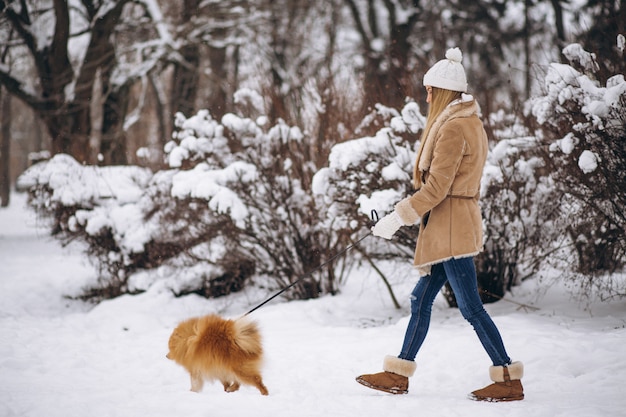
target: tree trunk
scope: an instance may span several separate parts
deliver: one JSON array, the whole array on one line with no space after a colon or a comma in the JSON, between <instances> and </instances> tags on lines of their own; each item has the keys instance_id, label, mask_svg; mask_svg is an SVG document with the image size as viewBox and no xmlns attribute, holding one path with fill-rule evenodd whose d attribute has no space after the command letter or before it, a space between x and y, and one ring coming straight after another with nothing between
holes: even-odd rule
<instances>
[{"instance_id":1,"label":"tree trunk","mask_svg":"<svg viewBox=\"0 0 626 417\"><path fill-rule=\"evenodd\" d=\"M151 74L148 78L151 93L155 98L155 112L158 120L157 141L158 146L161 151L171 136L172 132L172 124L170 121L170 113L167 112L167 104L168 100L165 93L161 90L161 84L157 82L157 77Z\"/></svg>"},{"instance_id":2,"label":"tree trunk","mask_svg":"<svg viewBox=\"0 0 626 417\"><path fill-rule=\"evenodd\" d=\"M414 25L414 20L410 19L404 24L394 26L391 30L389 52L389 68L386 77L388 81L385 86L386 95L384 104L399 109L403 107L405 102L406 97L416 97L416 85L413 81L411 75L412 72L409 67L408 59L411 54L411 46L408 40Z\"/></svg>"},{"instance_id":3,"label":"tree trunk","mask_svg":"<svg viewBox=\"0 0 626 417\"><path fill-rule=\"evenodd\" d=\"M86 18L93 20L89 30L90 38L82 61L74 67L70 61L68 47L70 35L71 16L69 2L61 0L54 0L52 4L54 17L54 27L50 44L40 44L30 29L31 19L30 14L38 13L33 6L27 6L25 2L19 15L13 8L6 8L2 11L31 54L37 73L37 81L41 94L36 96L22 88L22 83L5 73L2 78L5 86L29 105L46 125L52 141L51 150L53 154L66 153L83 163L95 163L95 153L90 144L92 131L91 120L91 107L94 83L98 70L109 74L117 64L111 38L117 26L124 7L130 0L118 0L111 6L92 7L85 5ZM116 117L111 117L116 126L102 128L108 132L122 131L117 128L123 124L123 120L118 122ZM112 87L109 83L103 86L106 95ZM115 97L114 101L125 102L126 98Z\"/></svg>"},{"instance_id":4,"label":"tree trunk","mask_svg":"<svg viewBox=\"0 0 626 417\"><path fill-rule=\"evenodd\" d=\"M108 95L104 103L102 129L100 148L101 159L99 162L104 165L125 165L128 163L126 137L124 129L124 123L128 109L129 101L129 85L124 85Z\"/></svg>"},{"instance_id":5,"label":"tree trunk","mask_svg":"<svg viewBox=\"0 0 626 417\"><path fill-rule=\"evenodd\" d=\"M179 51L185 62L176 64L174 69L172 87L171 108L173 114L179 112L187 117L191 117L195 112L195 103L198 87L198 73L200 52L197 44L183 46Z\"/></svg>"},{"instance_id":6,"label":"tree trunk","mask_svg":"<svg viewBox=\"0 0 626 417\"><path fill-rule=\"evenodd\" d=\"M563 47L565 43L565 33L563 17L563 8L560 0L551 0L554 12L555 25L556 29L556 33L559 44L559 48Z\"/></svg>"},{"instance_id":7,"label":"tree trunk","mask_svg":"<svg viewBox=\"0 0 626 417\"><path fill-rule=\"evenodd\" d=\"M530 22L529 11L531 4L530 0L525 0L524 15L524 43L525 65L525 76L524 99L527 100L530 98L531 88L531 61L532 63L531 54L531 47L530 43L532 34Z\"/></svg>"},{"instance_id":8,"label":"tree trunk","mask_svg":"<svg viewBox=\"0 0 626 417\"><path fill-rule=\"evenodd\" d=\"M226 47L219 47L209 46L209 58L211 70L210 83L210 96L207 106L211 114L216 120L220 120L222 116L230 110L226 108L227 98L227 93L225 85L227 83L228 79L226 60Z\"/></svg>"},{"instance_id":9,"label":"tree trunk","mask_svg":"<svg viewBox=\"0 0 626 417\"><path fill-rule=\"evenodd\" d=\"M185 62L175 64L172 81L171 98L171 110L172 114L179 112L187 117L191 117L195 112L195 102L197 95L199 80L198 72L200 67L200 49L197 43L191 43L181 47L179 51ZM189 22L198 12L199 0L184 0L181 16L181 23Z\"/></svg>"},{"instance_id":10,"label":"tree trunk","mask_svg":"<svg viewBox=\"0 0 626 417\"><path fill-rule=\"evenodd\" d=\"M11 177L10 179L10 155L11 133L11 96L0 85L0 207L6 207L9 205L10 199Z\"/></svg>"},{"instance_id":11,"label":"tree trunk","mask_svg":"<svg viewBox=\"0 0 626 417\"><path fill-rule=\"evenodd\" d=\"M391 2L385 2L386 12L390 15L387 19L389 35L388 44L385 51L381 52L373 46L374 40L380 36L378 26L379 19L377 6L372 1L368 1L367 30L365 23L359 13L359 8L354 0L345 0L350 10L360 36L365 64L363 83L365 87L363 105L363 111L367 113L373 110L375 104L380 103L384 105L396 108L402 108L406 96L413 97L417 96L416 87L411 76L411 71L408 67L408 59L411 54L411 48L408 39L417 20L417 15L412 15L402 24L397 24L395 5Z\"/></svg>"}]
</instances>

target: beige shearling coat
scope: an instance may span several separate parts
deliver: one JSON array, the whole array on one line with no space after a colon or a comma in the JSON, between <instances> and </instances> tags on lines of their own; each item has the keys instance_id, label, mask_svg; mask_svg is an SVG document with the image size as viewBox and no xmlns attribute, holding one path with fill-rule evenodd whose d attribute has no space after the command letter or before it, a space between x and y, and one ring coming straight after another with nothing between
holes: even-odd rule
<instances>
[{"instance_id":1,"label":"beige shearling coat","mask_svg":"<svg viewBox=\"0 0 626 417\"><path fill-rule=\"evenodd\" d=\"M420 149L416 162L421 172L421 186L414 194L396 205L396 212L406 224L410 224L421 218L419 234L415 250L414 264L423 276L430 273L430 266L452 258L472 257L483 249L483 231L481 211L478 204L481 178L488 151L488 141L482 122L478 116L478 104L469 96L471 100L451 104L440 114Z\"/></svg>"}]
</instances>

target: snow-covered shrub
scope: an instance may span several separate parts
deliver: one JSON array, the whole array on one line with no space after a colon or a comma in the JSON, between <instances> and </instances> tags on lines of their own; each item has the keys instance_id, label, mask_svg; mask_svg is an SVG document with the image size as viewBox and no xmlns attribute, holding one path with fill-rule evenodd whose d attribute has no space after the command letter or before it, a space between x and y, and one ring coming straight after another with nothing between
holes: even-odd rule
<instances>
[{"instance_id":1,"label":"snow-covered shrub","mask_svg":"<svg viewBox=\"0 0 626 417\"><path fill-rule=\"evenodd\" d=\"M482 182L481 205L485 222L485 250L477 258L478 285L485 291L481 295L484 301L495 301L520 280L538 269L550 249L553 235L560 232L556 227L548 227L547 219L558 203L552 198L550 177L545 175L542 159L537 156L536 141L513 115L494 115L490 123L499 141L490 151ZM366 123L381 126L374 134L335 145L330 154L328 167L319 171L314 178L314 191L325 209L327 225L341 235L365 234L371 223L368 215L375 209L381 217L392 210L395 203L414 192L411 179L418 144L417 140L425 121L416 103L409 103L400 111L379 106ZM372 239L363 243L369 257L376 259L401 259L407 262L412 261L418 227L400 229L391 241ZM450 305L457 305L451 290L448 286L443 293Z\"/></svg>"},{"instance_id":2,"label":"snow-covered shrub","mask_svg":"<svg viewBox=\"0 0 626 417\"><path fill-rule=\"evenodd\" d=\"M256 275L265 277L277 287L284 287L304 277L286 296L296 298L315 298L321 293L334 293L337 289L336 268L329 267L310 275L306 275L336 253L337 242L332 230L326 228L320 218L319 209L312 195L310 181L316 169L307 156L311 154L309 138L297 127L290 126L279 120L276 125L266 127L266 118L260 117L255 120L227 113L219 122L212 120L206 111L202 111L188 119L178 114L176 125L180 128L165 150L172 169L181 167L172 174L171 194L175 202L174 218L191 203L198 205L206 218L201 223L215 225L215 229L203 234L206 241L220 235L227 250L223 255L253 265ZM213 142L212 148L207 142Z\"/></svg>"},{"instance_id":3,"label":"snow-covered shrub","mask_svg":"<svg viewBox=\"0 0 626 417\"><path fill-rule=\"evenodd\" d=\"M577 254L577 270L588 277L605 273L610 274L622 268L626 259L626 177L623 172L626 165L626 84L623 74L613 75L603 87L593 76L598 66L594 65L595 57L577 45L569 45L563 52L573 65L551 64L545 80L545 95L529 101L528 110L539 125L537 134L541 142L546 169L550 171L554 179L554 186L562 196L564 208L562 215L567 216L569 223L564 232L570 236ZM606 283L611 280L597 280L608 291Z\"/></svg>"},{"instance_id":4,"label":"snow-covered shrub","mask_svg":"<svg viewBox=\"0 0 626 417\"><path fill-rule=\"evenodd\" d=\"M100 286L89 291L86 296L105 297L143 291L159 280L176 294L197 293L207 296L217 296L241 289L252 275L266 277L270 286L283 287L304 276L335 253L333 232L323 227L310 187L315 168L306 158L308 138L296 127L289 126L281 121L265 129L265 118L254 120L228 113L218 122L204 109L188 118L177 114L174 138L164 147L168 168L154 173L138 167L96 167L80 165L69 156L59 155L28 170L21 178L22 187L30 191L34 207L53 218L55 234L66 241L74 240L86 243L88 253L100 268ZM331 267L306 277L286 295L296 298L308 298L337 290L335 269Z\"/></svg>"},{"instance_id":5,"label":"snow-covered shrub","mask_svg":"<svg viewBox=\"0 0 626 417\"><path fill-rule=\"evenodd\" d=\"M343 244L348 245L353 235L359 236L367 234L372 224L371 215L373 209L381 217L393 210L394 204L412 193L412 166L416 156L416 141L426 119L421 115L418 104L411 101L400 111L379 105L366 124L382 126L371 136L367 136L339 143L332 148L327 167L319 170L313 179L313 190L324 217L324 227L334 231L343 240ZM417 228L401 228L392 241L383 241L379 239L369 239L361 244L371 258L378 259L400 258L411 260L417 235Z\"/></svg>"},{"instance_id":6,"label":"snow-covered shrub","mask_svg":"<svg viewBox=\"0 0 626 417\"><path fill-rule=\"evenodd\" d=\"M196 115L186 118L180 113L176 114L174 123L176 128L173 134L173 140L167 143L164 150L170 168L190 169L200 163L205 163L211 166L219 166L221 158L230 153L226 137L224 135L224 127L217 121L213 119L208 110L200 110Z\"/></svg>"},{"instance_id":7,"label":"snow-covered shrub","mask_svg":"<svg viewBox=\"0 0 626 417\"><path fill-rule=\"evenodd\" d=\"M254 179L250 181L237 181L229 184L229 191L242 203L240 216L232 210L228 211L237 230L230 238L238 249L255 263L257 274L266 276L279 287L289 285L317 267L331 251L329 233L321 228L318 213L310 192L310 184L306 179L311 177L315 167L305 157L308 139L297 127L288 126L281 121L265 130L263 120L254 121L228 113L221 119L233 153L226 161L229 167L244 165L249 167L248 173L254 172ZM312 275L303 280L289 292L288 296L298 298L313 298L322 293L335 291L334 270L330 268ZM199 188L205 186L199 181Z\"/></svg>"},{"instance_id":8,"label":"snow-covered shrub","mask_svg":"<svg viewBox=\"0 0 626 417\"><path fill-rule=\"evenodd\" d=\"M131 256L142 249L153 230L144 222L138 205L142 199L144 191L151 178L151 172L147 169L131 166L114 166L108 167L84 166L68 155L58 154L49 160L37 163L18 178L17 188L29 191L29 204L45 219L50 221L51 234L66 243L76 240L86 242L88 254L99 260L100 276L106 283L102 296L112 296L119 295L127 280L123 271L132 261Z\"/></svg>"},{"instance_id":9,"label":"snow-covered shrub","mask_svg":"<svg viewBox=\"0 0 626 417\"><path fill-rule=\"evenodd\" d=\"M412 166L415 155L415 145L416 133L423 127L424 117L420 114L418 105L411 101L401 112L378 105L376 111L379 117L385 120L384 126L373 135L346 141L334 146L329 157L328 166L318 171L313 180L313 191L326 211L325 220L328 227L334 230L348 230L352 232L371 225L371 211L375 210L380 217L393 210L393 205L406 196L410 194Z\"/></svg>"},{"instance_id":10,"label":"snow-covered shrub","mask_svg":"<svg viewBox=\"0 0 626 417\"><path fill-rule=\"evenodd\" d=\"M484 251L476 257L477 274L482 299L487 302L497 300L522 280L535 274L555 251L567 244L561 231L567 218L562 216L562 202L541 156L540 144L515 115L507 115L500 112L489 116L496 142L491 146L481 182L481 207L484 221L485 243Z\"/></svg>"}]
</instances>

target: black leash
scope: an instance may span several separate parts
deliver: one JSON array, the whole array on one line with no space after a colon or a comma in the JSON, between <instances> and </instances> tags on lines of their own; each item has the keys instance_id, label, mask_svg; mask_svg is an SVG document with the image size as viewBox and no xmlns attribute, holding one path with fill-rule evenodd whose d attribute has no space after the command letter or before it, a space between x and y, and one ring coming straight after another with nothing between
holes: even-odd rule
<instances>
[{"instance_id":1,"label":"black leash","mask_svg":"<svg viewBox=\"0 0 626 417\"><path fill-rule=\"evenodd\" d=\"M352 244L345 248L323 263L317 267L305 274L289 285L283 288L279 291L255 307L250 310L241 317L243 317L248 315L260 308L289 289L293 287L304 279L308 277L318 270L322 268L327 265L346 252L354 247L359 243L372 234L371 229L367 234L360 238ZM378 221L378 215L376 211L372 209L371 213L371 217L374 224Z\"/></svg>"}]
</instances>

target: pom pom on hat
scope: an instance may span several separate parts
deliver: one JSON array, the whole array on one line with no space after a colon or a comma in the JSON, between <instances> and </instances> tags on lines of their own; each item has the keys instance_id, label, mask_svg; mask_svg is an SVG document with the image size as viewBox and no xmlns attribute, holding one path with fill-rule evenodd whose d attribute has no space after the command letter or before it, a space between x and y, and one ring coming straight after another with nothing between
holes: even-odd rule
<instances>
[{"instance_id":1,"label":"pom pom on hat","mask_svg":"<svg viewBox=\"0 0 626 417\"><path fill-rule=\"evenodd\" d=\"M461 63L462 59L462 52L458 47L448 49L445 55L446 59L441 60L431 67L424 76L423 82L424 86L430 86L454 91L467 92L467 83L465 71Z\"/></svg>"},{"instance_id":2,"label":"pom pom on hat","mask_svg":"<svg viewBox=\"0 0 626 417\"><path fill-rule=\"evenodd\" d=\"M456 62L461 63L462 59L462 54L461 50L457 47L453 48L448 49L445 55L446 59Z\"/></svg>"}]
</instances>

